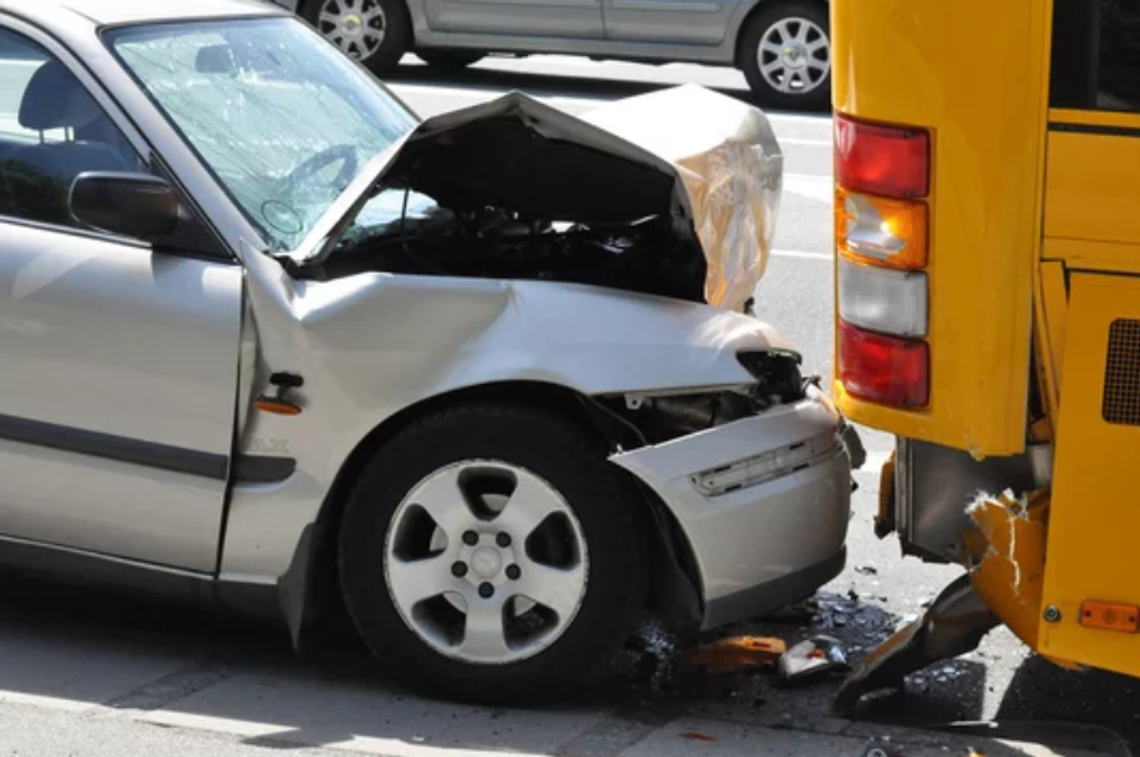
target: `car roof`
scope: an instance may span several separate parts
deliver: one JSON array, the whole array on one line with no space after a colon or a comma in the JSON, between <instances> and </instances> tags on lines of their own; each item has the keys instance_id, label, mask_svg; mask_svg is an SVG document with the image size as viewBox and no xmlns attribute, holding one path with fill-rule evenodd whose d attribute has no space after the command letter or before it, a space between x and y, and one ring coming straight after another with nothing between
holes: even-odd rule
<instances>
[{"instance_id":1,"label":"car roof","mask_svg":"<svg viewBox=\"0 0 1140 757\"><path fill-rule=\"evenodd\" d=\"M23 0L0 0L0 13L8 13L35 21L53 20L56 24L63 18L75 23L95 26L167 21L218 16L238 16L256 14L281 14L283 9L266 0L37 0L33 3Z\"/></svg>"}]
</instances>

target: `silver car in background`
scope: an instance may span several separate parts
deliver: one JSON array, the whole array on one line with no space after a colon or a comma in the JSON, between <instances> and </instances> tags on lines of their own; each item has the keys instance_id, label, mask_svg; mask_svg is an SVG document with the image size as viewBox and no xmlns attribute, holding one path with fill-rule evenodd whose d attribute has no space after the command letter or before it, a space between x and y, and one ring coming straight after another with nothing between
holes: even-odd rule
<instances>
[{"instance_id":1,"label":"silver car in background","mask_svg":"<svg viewBox=\"0 0 1140 757\"><path fill-rule=\"evenodd\" d=\"M337 616L346 618L392 673L427 692L481 702L535 701L595 680L644 611L684 628L716 628L809 595L843 569L853 464L844 422L807 377L794 348L757 318L702 302L705 265L672 168L632 144L517 95L422 124L372 77L292 14L252 0L41 0L0 2L0 563L279 612L298 647L318 643Z\"/></svg>"},{"instance_id":2,"label":"silver car in background","mask_svg":"<svg viewBox=\"0 0 1140 757\"><path fill-rule=\"evenodd\" d=\"M406 52L413 52L427 63L444 68L457 68L472 64L491 52L510 55L560 54L661 64L681 61L741 69L761 105L772 109L819 110L830 105L831 77L829 6L827 0L516 0L269 0L299 13L346 53L380 74L387 73Z\"/></svg>"}]
</instances>

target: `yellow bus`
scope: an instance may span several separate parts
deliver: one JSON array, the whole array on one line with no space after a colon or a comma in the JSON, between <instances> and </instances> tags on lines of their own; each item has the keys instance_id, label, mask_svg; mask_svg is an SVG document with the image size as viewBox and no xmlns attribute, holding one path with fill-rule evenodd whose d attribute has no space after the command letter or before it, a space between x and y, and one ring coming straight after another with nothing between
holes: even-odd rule
<instances>
[{"instance_id":1,"label":"yellow bus","mask_svg":"<svg viewBox=\"0 0 1140 757\"><path fill-rule=\"evenodd\" d=\"M848 707L867 691L899 684L903 676L936 660L967 652L1001 622L1040 654L1066 667L1090 666L1140 677L1140 0L954 0L832 0L836 266L835 397L851 421L895 435L895 451L883 470L876 532L882 538L895 533L906 555L966 568L921 618L871 653L847 678L838 702Z\"/></svg>"}]
</instances>

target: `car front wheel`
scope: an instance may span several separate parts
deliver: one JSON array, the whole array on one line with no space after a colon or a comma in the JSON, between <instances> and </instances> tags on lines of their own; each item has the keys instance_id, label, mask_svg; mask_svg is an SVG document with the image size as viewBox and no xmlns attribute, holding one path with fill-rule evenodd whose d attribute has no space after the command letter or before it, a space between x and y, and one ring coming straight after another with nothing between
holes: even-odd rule
<instances>
[{"instance_id":1,"label":"car front wheel","mask_svg":"<svg viewBox=\"0 0 1140 757\"><path fill-rule=\"evenodd\" d=\"M817 0L764 0L759 11L745 26L739 50L739 65L761 105L782 110L819 110L830 105L831 85L831 46L828 10L826 4Z\"/></svg>"},{"instance_id":2,"label":"car front wheel","mask_svg":"<svg viewBox=\"0 0 1140 757\"><path fill-rule=\"evenodd\" d=\"M431 695L486 704L521 704L561 695L598 679L621 643L627 639L642 599L645 527L635 490L589 435L556 414L526 407L481 404L432 414L399 434L378 453L349 497L340 532L340 576L346 603L359 631L382 664L404 682Z\"/></svg>"},{"instance_id":3,"label":"car front wheel","mask_svg":"<svg viewBox=\"0 0 1140 757\"><path fill-rule=\"evenodd\" d=\"M375 73L382 73L394 67L409 48L411 37L411 21L403 0L308 0L305 6L304 18L318 31L348 56L359 61Z\"/></svg>"}]
</instances>

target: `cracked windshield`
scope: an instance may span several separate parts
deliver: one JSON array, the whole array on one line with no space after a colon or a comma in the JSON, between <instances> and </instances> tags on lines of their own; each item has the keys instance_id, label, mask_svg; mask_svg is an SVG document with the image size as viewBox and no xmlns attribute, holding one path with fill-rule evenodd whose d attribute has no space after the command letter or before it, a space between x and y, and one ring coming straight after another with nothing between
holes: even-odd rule
<instances>
[{"instance_id":1,"label":"cracked windshield","mask_svg":"<svg viewBox=\"0 0 1140 757\"><path fill-rule=\"evenodd\" d=\"M277 19L227 21L130 28L109 34L112 48L228 191L275 252L293 250L364 166L416 125L413 116L350 62L303 25Z\"/></svg>"}]
</instances>

